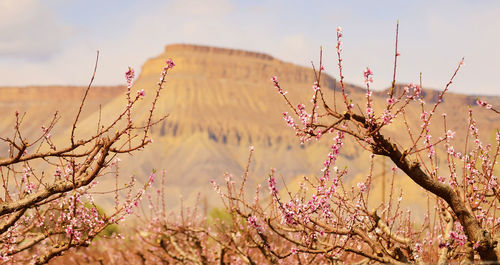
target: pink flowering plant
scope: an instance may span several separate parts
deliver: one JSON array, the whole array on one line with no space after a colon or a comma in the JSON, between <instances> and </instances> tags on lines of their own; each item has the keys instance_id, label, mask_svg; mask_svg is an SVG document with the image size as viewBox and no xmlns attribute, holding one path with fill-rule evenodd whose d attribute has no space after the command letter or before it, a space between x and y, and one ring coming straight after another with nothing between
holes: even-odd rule
<instances>
[{"instance_id":1,"label":"pink flowering plant","mask_svg":"<svg viewBox=\"0 0 500 265\"><path fill-rule=\"evenodd\" d=\"M276 76L270 80L289 108L283 115L284 120L299 138L301 144L326 138L330 139L330 150L325 159L320 175L312 178L305 177L298 191L290 192L286 185L278 185L276 172L272 171L268 179L269 200L259 199L259 192L253 201L246 198L243 192L247 174L238 186L233 179L227 181L225 189L214 184L232 218L245 221L247 227L240 229L246 233L247 247L240 256L249 260L264 260L268 263L282 262L289 263L329 263L337 261L394 263L434 263L445 264L452 261L471 262L478 260L485 262L497 262L499 255L497 250L499 218L496 212L499 207L498 179L494 173L500 150L500 134L497 129L495 143L489 144L483 143L471 107L468 114L468 128L463 128L467 138L461 153L454 145L455 132L447 127L446 114L435 115L457 74L463 65L463 58L458 64L450 79L433 104L425 102L421 84L396 85L397 60L400 55L397 45L399 23L396 32L393 81L383 106L374 106L373 93L369 85L373 82L374 72L368 67L363 73L366 89L366 101L364 109L351 100L344 84L342 50L342 28L337 29L337 45L340 91L333 91L333 102L320 85L323 68L321 58L318 70L314 69L315 79L313 87L310 109L303 103L294 104ZM424 190L432 204L428 204L427 213L422 221L415 221L410 210L405 211L401 206L404 192L391 185L389 201L370 209L368 205L373 196L370 192L373 186L374 159L378 156L386 157L393 162L392 184L397 172L401 172ZM370 153L368 174L364 180L351 187L345 180L349 167L336 164L343 145L346 140L353 140ZM388 133L388 128L396 123L402 125L407 133L405 141L394 141ZM420 127L413 127L407 119L413 105L420 110ZM478 99L477 104L497 114L492 106ZM431 122L443 123L442 131L431 130ZM443 156L438 155L437 149L445 151ZM233 240L234 248L239 243ZM338 92L342 98L337 101ZM439 156L441 165L437 163Z\"/></svg>"},{"instance_id":2,"label":"pink flowering plant","mask_svg":"<svg viewBox=\"0 0 500 265\"><path fill-rule=\"evenodd\" d=\"M466 138L460 147L455 147L456 132L448 128L446 114L436 115L453 80L463 64L461 60L449 81L432 104L426 102L421 84L396 85L397 60L400 55L397 46L398 26L396 33L393 82L381 106L370 86L375 75L369 67L363 73L366 89L364 105L353 100L344 84L342 50L342 28L337 29L337 48L340 88L332 92L323 89L321 79L324 69L320 55L319 68L315 69L310 103L293 103L276 75L270 80L288 108L282 115L286 125L292 129L302 144L317 141L328 142L329 149L316 176L304 177L296 189L290 189L276 171L272 169L267 179L267 188L259 185L253 195L246 190L252 155L255 151L251 146L246 169L240 179L226 173L224 184L210 181L225 207L215 221L193 209L182 208L180 214L165 215L163 189L156 192L161 200L148 197L152 214L143 218L148 227L140 226L128 250L117 250L111 262L162 263L215 264L330 264L339 262L356 263L424 264L429 263L447 264L451 262L497 262L499 255L497 250L499 218L496 212L499 206L498 179L494 172L500 150L500 134L497 129L494 144L483 143L472 108L466 113L468 125L462 130ZM349 167L341 164L339 159L347 141L355 142L368 152L367 175L353 185L348 179ZM417 184L428 198L424 218L416 219L411 209L404 209L405 190L396 187L395 180L401 177L407 177ZM373 204L374 175L375 159L381 156L393 161L387 201ZM390 126L403 126L406 139L390 135ZM478 100L479 105L495 114L494 107ZM418 112L416 125L408 120L416 108ZM443 124L438 130L430 128L433 122Z\"/></svg>"},{"instance_id":3,"label":"pink flowering plant","mask_svg":"<svg viewBox=\"0 0 500 265\"><path fill-rule=\"evenodd\" d=\"M152 142L149 136L149 128L167 116L153 117L155 105L166 82L167 71L174 66L173 60L168 60L151 103L152 106L146 119L132 122L133 108L146 95L142 88L135 96L130 93L134 78L134 71L130 66L125 74L127 84L126 101L122 109L108 124L100 119L95 133L78 137L77 132L78 123L96 72L98 59L89 85L84 94L69 133L61 144L56 144L51 140L55 135L61 136L52 130L59 118L59 112L55 113L48 125L42 127L40 135L32 139L24 138L21 128L24 121L24 115L16 112L13 136L0 138L8 147L8 151L0 160L3 195L0 199L0 264L43 264L72 248L89 246L94 238L111 225L116 224L132 213L153 181L152 177L142 185L137 185L134 176L127 182L123 188L119 188L118 164L120 154L133 153ZM115 199L113 210L103 210L98 207L94 198L96 194L114 195ZM117 183L115 188L104 192L95 190L100 186L100 182L110 178Z\"/></svg>"},{"instance_id":4,"label":"pink flowering plant","mask_svg":"<svg viewBox=\"0 0 500 265\"><path fill-rule=\"evenodd\" d=\"M224 183L210 182L224 207L215 217L203 215L198 208L181 207L180 214L167 215L165 206L164 173L161 188L153 195L146 195L151 214L141 216L140 224L124 249L116 241L103 243L110 247L109 263L168 264L326 264L347 263L368 264L379 263L402 264L498 262L498 231L500 223L497 212L500 198L496 167L500 150L500 133L497 129L493 143L486 143L480 135L479 127L472 108L465 114L468 123L459 134L448 127L446 114L437 114L455 77L463 65L463 58L458 64L449 81L430 104L426 100L421 81L404 85L396 85L397 60L400 55L397 47L399 23L396 30L396 41L392 84L383 101L377 101L377 93L370 88L376 74L370 67L359 73L366 85L365 98L355 100L344 83L342 51L342 29L338 26L336 47L340 86L332 91L323 88L321 78L323 74L322 50L318 69L313 66L314 77L310 102L292 102L291 96L276 76L271 78L272 85L286 105L283 116L286 125L292 129L301 144L319 141L329 146L316 176L304 177L297 187L291 188L274 168L268 175L265 187L258 185L255 194L246 190L253 153L257 151L251 146L246 169L240 178L226 173ZM354 142L368 152L366 175L352 183L349 179L350 168L342 163L341 156L347 142ZM419 186L427 198L423 218L417 219L412 211L403 207L406 191L396 187L395 181L403 177L408 178ZM393 161L387 200L374 203L375 161L379 156ZM478 99L477 104L493 115L499 114L492 105ZM457 145L454 141L462 133L466 139ZM103 262L90 253L86 260ZM166 71L173 66L173 62L167 62ZM63 230L66 237L75 232ZM397 135L391 134L391 129L396 127ZM430 124L443 124L435 128ZM68 201L68 209L74 209Z\"/></svg>"}]
</instances>

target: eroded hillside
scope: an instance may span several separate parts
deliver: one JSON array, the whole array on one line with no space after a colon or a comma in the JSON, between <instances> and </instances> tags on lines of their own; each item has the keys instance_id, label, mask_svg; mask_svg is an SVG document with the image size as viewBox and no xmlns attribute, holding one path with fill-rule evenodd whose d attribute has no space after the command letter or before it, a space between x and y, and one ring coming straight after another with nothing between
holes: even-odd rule
<instances>
[{"instance_id":1,"label":"eroded hillside","mask_svg":"<svg viewBox=\"0 0 500 265\"><path fill-rule=\"evenodd\" d=\"M270 76L277 75L293 103L310 103L314 75L311 69L287 63L261 53L192 45L178 44L167 46L163 53L148 60L142 68L132 91L145 89L147 98L140 103L149 102L154 93L165 59L172 58L177 66L168 74L166 86L155 113L169 114L168 118L152 129L153 144L133 156L123 156L120 169L125 180L129 174L136 174L139 179L146 177L153 169L166 170L169 202L172 206L179 204L179 196L193 200L199 192L211 202L215 202L217 196L208 185L211 178L222 182L224 172L240 175L245 168L249 145L253 145L256 149L250 172L250 190L258 183L264 183L271 166L288 181L304 175L318 174L328 151L330 135L318 142L314 142L301 146L293 131L287 127L282 118L282 112L289 110L280 95L276 93L270 80ZM3 88L3 97L0 101L4 113L12 114L15 109L23 109L30 113L30 120L43 122L56 109L62 109L64 114L60 126L69 132L73 114L77 109L76 103L81 97L84 88ZM82 135L94 132L100 112L103 123L121 111L125 105L124 88L99 88L95 87L85 109L85 115L79 124L77 133ZM447 112L448 128L458 131L455 141L459 143L464 141L468 109L475 101L475 97L449 93L437 112ZM338 163L339 167L349 166L351 178L360 178L368 169L368 153L348 139ZM482 121L479 128L487 140L491 139L496 128L500 128L500 118L473 106L476 118ZM335 90L340 104L339 85L333 77L324 76L322 86L328 98L333 101ZM365 89L348 85L346 89L351 99L364 109ZM401 143L409 140L401 132L405 130L402 124L395 124L384 132ZM407 116L412 128L419 128L419 106L409 106ZM381 91L374 94L376 112L385 102L386 92ZM424 98L428 106L437 100L438 91L426 90ZM442 122L436 122L431 125L436 135L444 134ZM2 125L2 133L12 126L13 119L8 117ZM401 185L410 185L412 191L420 189L402 177ZM499 98L493 97L486 99L495 104L500 103ZM409 200L421 198L417 191ZM34 132L40 129L38 125L28 129ZM138 120L148 114L144 112L142 116L132 117ZM66 140L58 135L58 142ZM99 104L104 104L99 111ZM392 167L387 161L387 168ZM111 179L102 182L115 181Z\"/></svg>"}]
</instances>

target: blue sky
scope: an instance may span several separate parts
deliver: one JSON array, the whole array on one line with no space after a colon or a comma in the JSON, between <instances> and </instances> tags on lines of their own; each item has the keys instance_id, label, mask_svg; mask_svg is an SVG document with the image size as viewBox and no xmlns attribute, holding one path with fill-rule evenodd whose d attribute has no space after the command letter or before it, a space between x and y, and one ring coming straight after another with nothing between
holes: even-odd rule
<instances>
[{"instance_id":1,"label":"blue sky","mask_svg":"<svg viewBox=\"0 0 500 265\"><path fill-rule=\"evenodd\" d=\"M0 86L42 84L83 85L88 83L97 49L101 54L96 84L109 85L124 83L123 74L129 64L138 70L146 60L162 52L165 45L175 43L202 44L264 52L280 59L302 65L310 65L310 60L317 60L320 44L324 49L324 59L327 72L337 77L335 46L336 42L336 27L340 25L344 31L344 61L346 81L362 85L364 69L368 66L374 71L374 88L385 89L391 82L396 20L400 20L399 62L397 80L402 83L418 81L419 72L423 73L424 86L442 89L461 58L465 56L465 66L456 79L451 91L460 93L500 95L498 78L500 57L500 1L403 1L284 1L176 0L166 1L38 0L0 0Z\"/></svg>"}]
</instances>

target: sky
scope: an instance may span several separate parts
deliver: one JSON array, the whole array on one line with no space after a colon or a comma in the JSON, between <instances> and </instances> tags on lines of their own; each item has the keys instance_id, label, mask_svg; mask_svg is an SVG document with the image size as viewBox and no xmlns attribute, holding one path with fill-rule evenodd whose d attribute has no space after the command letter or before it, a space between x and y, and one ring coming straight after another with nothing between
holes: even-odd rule
<instances>
[{"instance_id":1,"label":"sky","mask_svg":"<svg viewBox=\"0 0 500 265\"><path fill-rule=\"evenodd\" d=\"M338 76L336 48L336 27L341 26L343 30L343 59L345 82L362 85L364 68L370 67L374 74L374 89L386 89L392 81L396 21L400 21L397 81L401 83L417 82L422 72L424 87L443 89L462 57L465 57L465 65L456 78L451 88L451 92L479 95L500 95L499 75L500 71L500 1L489 0L373 1L325 1L313 0L305 1L283 0L268 1L194 0L150 0L0 0L0 86L45 85L87 85L91 76L97 49L101 55L94 85L115 85L125 83L124 73L129 65L138 71L147 59L162 53L166 45L177 43L198 44L263 52L285 61L307 66L319 59L319 47L323 46L325 70L334 77Z\"/></svg>"}]
</instances>

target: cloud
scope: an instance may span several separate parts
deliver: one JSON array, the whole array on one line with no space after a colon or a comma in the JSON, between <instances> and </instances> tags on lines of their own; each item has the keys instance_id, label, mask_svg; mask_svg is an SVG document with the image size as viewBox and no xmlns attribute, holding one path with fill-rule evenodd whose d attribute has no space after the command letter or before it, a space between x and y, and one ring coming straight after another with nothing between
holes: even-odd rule
<instances>
[{"instance_id":1,"label":"cloud","mask_svg":"<svg viewBox=\"0 0 500 265\"><path fill-rule=\"evenodd\" d=\"M41 0L2 0L0 3L0 55L4 58L12 58L30 60L47 60L62 49L64 40L68 38L71 32L71 28L58 19L55 13L50 10Z\"/></svg>"}]
</instances>

